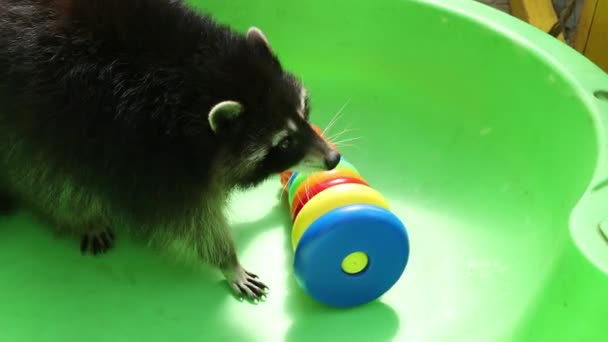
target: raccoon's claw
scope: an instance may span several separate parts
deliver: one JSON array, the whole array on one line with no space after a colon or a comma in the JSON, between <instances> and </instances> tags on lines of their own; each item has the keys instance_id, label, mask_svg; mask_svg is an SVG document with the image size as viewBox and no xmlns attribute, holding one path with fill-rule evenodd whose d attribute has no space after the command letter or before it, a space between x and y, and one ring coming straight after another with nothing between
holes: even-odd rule
<instances>
[{"instance_id":1,"label":"raccoon's claw","mask_svg":"<svg viewBox=\"0 0 608 342\"><path fill-rule=\"evenodd\" d=\"M227 279L232 289L239 298L247 297L256 303L260 300L265 300L268 292L268 287L261 281L260 281L258 276L250 272L249 272L240 266L230 274Z\"/></svg>"},{"instance_id":2,"label":"raccoon's claw","mask_svg":"<svg viewBox=\"0 0 608 342\"><path fill-rule=\"evenodd\" d=\"M81 241L80 248L82 254L88 251L94 255L101 254L105 253L113 247L115 238L113 232L108 229L98 230L94 229L86 233L81 237Z\"/></svg>"}]
</instances>

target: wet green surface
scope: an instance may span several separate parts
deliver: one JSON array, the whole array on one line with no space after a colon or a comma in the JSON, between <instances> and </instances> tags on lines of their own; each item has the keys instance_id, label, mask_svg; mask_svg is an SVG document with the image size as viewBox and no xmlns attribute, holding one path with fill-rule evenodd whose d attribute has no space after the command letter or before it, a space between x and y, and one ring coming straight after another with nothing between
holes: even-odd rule
<instances>
[{"instance_id":1,"label":"wet green surface","mask_svg":"<svg viewBox=\"0 0 608 342\"><path fill-rule=\"evenodd\" d=\"M503 14L471 1L448 1L458 12L423 1L287 1L201 0L194 3L243 31L252 24L263 29L286 66L299 75L312 91L313 120L323 127L347 101L340 119L329 134L352 128L342 138L361 138L342 144L343 153L375 188L383 193L408 227L411 246L410 260L402 279L381 301L346 311L322 308L300 290L292 277L288 211L277 201L277 178L254 191L235 197L231 210L242 262L272 287L268 301L257 306L239 302L230 295L215 271L193 269L173 264L122 238L114 251L100 258L80 257L76 243L53 237L27 214L0 219L0 259L4 263L0 285L0 340L7 341L216 341L225 337L232 341L344 341L564 341L605 339L608 313L608 276L599 269L608 260L585 258L571 230L571 212L592 181L605 138L598 139L599 112L606 114L608 107L592 96L597 86L608 90L608 78L562 44ZM573 67L572 75L557 62ZM592 234L581 239L588 241L601 236ZM537 48L522 38L539 43Z\"/></svg>"}]
</instances>

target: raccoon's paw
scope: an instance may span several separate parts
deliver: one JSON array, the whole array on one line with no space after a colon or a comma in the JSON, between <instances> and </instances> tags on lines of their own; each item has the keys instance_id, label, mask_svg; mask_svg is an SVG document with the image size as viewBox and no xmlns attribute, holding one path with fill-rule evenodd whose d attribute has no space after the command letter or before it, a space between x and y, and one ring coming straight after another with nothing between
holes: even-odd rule
<instances>
[{"instance_id":1,"label":"raccoon's paw","mask_svg":"<svg viewBox=\"0 0 608 342\"><path fill-rule=\"evenodd\" d=\"M84 254L88 251L94 255L101 254L105 253L113 247L115 238L114 233L110 229L104 228L94 228L83 234L81 238L80 249L82 254Z\"/></svg>"},{"instance_id":2,"label":"raccoon's paw","mask_svg":"<svg viewBox=\"0 0 608 342\"><path fill-rule=\"evenodd\" d=\"M232 270L224 273L226 278L235 294L241 299L246 296L248 299L252 300L256 303L260 300L265 300L268 292L268 287L261 281L260 281L258 276L246 270L241 266L239 265Z\"/></svg>"}]
</instances>

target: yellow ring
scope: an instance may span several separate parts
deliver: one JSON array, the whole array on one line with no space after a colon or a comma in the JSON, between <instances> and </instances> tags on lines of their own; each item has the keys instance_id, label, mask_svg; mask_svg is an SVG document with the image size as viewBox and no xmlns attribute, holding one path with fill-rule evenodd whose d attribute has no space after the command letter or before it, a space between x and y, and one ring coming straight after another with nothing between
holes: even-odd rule
<instances>
[{"instance_id":1,"label":"yellow ring","mask_svg":"<svg viewBox=\"0 0 608 342\"><path fill-rule=\"evenodd\" d=\"M292 247L295 250L301 237L309 226L320 217L330 211L343 206L353 204L366 204L375 205L390 210L389 205L385 198L376 190L365 185L354 183L345 183L327 189L313 197L301 210L293 225L292 232Z\"/></svg>"}]
</instances>

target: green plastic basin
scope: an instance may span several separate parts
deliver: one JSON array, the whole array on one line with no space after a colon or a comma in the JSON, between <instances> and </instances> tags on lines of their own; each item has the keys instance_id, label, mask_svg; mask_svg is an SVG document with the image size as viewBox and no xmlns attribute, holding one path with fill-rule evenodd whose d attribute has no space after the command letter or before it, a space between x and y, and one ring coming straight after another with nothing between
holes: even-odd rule
<instances>
[{"instance_id":1,"label":"green plastic basin","mask_svg":"<svg viewBox=\"0 0 608 342\"><path fill-rule=\"evenodd\" d=\"M276 196L280 187L278 177L249 193L237 194L232 203L231 216L242 262L267 282L271 289L267 302L256 305L234 299L217 271L175 264L122 237L113 251L101 257L80 256L76 242L55 237L26 211L0 219L0 341L112 341L371 341L608 341L608 245L599 228L608 225L608 92L608 75L561 42L512 17L470 0L285 1L197 0L192 3L242 31L254 25L263 29L286 67L302 78L312 92L313 121L323 127L345 106L329 135L352 129L337 139L345 156L392 205L392 209L407 225L411 247L409 262L401 280L378 301L349 310L329 309L313 301L295 282L293 272L289 212Z\"/></svg>"}]
</instances>

